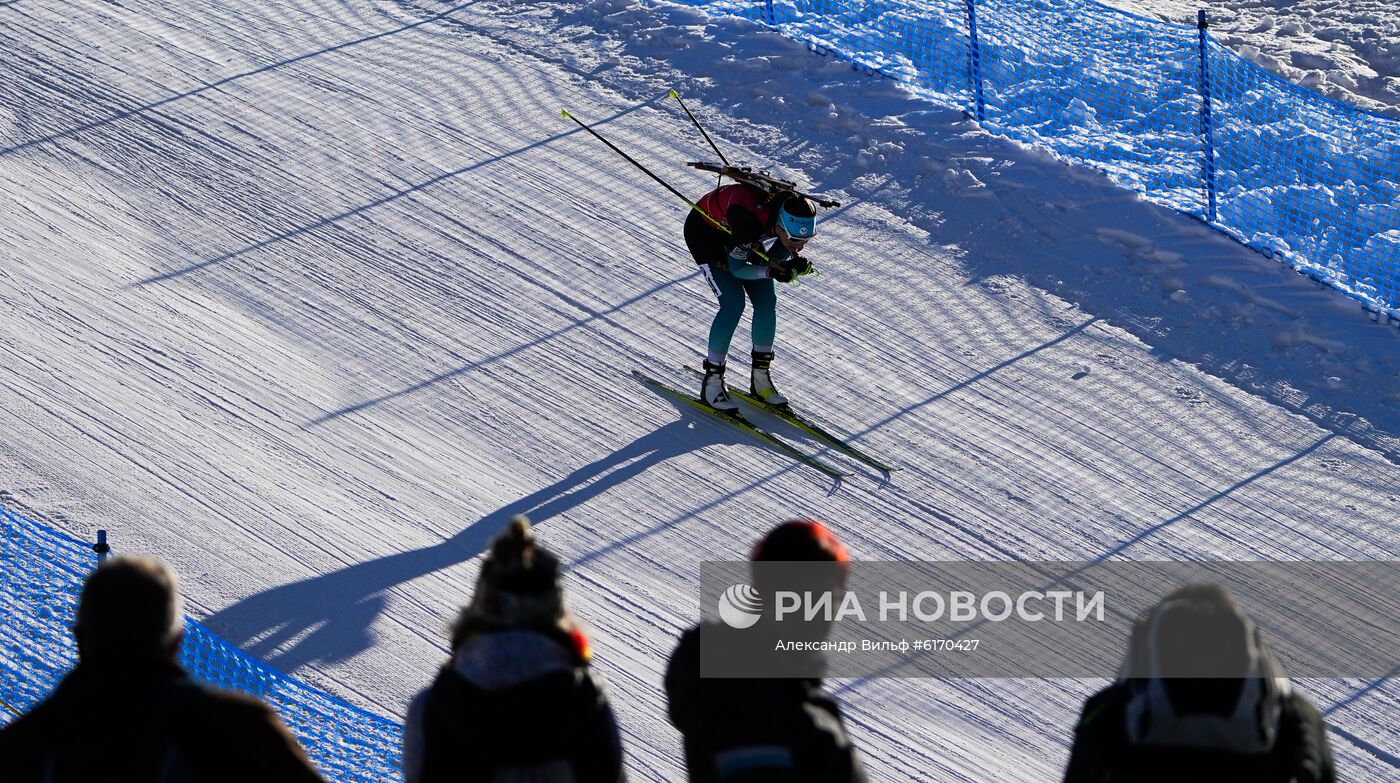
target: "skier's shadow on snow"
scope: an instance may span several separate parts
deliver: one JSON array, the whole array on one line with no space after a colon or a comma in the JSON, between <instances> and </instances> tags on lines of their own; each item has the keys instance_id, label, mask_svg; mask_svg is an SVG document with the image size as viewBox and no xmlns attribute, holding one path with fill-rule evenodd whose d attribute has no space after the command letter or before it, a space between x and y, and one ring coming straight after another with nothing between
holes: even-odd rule
<instances>
[{"instance_id":1,"label":"skier's shadow on snow","mask_svg":"<svg viewBox=\"0 0 1400 783\"><path fill-rule=\"evenodd\" d=\"M456 535L433 546L402 552L349 566L341 570L266 590L215 613L204 622L209 628L270 665L288 673L306 664L324 664L344 660L368 648L373 642L369 627L385 608L387 591L402 583L469 560L486 550L491 539L515 515L524 514L539 525L635 478L657 464L702 447L738 440L721 425L697 426L694 417L684 417L640 437L608 455L575 470L550 485L498 509L472 523ZM442 614L447 615L469 599L474 585L464 582ZM541 533L548 540L547 523Z\"/></svg>"}]
</instances>

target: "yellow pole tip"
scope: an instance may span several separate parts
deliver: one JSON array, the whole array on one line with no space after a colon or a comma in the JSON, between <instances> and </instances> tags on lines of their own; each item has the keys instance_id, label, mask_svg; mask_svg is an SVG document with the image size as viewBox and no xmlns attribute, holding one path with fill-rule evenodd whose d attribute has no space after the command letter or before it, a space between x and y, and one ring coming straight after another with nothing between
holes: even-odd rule
<instances>
[{"instance_id":1,"label":"yellow pole tip","mask_svg":"<svg viewBox=\"0 0 1400 783\"><path fill-rule=\"evenodd\" d=\"M562 111L561 109L561 116L565 118L571 117L567 109L563 109Z\"/></svg>"},{"instance_id":2,"label":"yellow pole tip","mask_svg":"<svg viewBox=\"0 0 1400 783\"><path fill-rule=\"evenodd\" d=\"M671 89L669 93L669 97L673 98L677 98L679 97L677 93L674 89Z\"/></svg>"}]
</instances>

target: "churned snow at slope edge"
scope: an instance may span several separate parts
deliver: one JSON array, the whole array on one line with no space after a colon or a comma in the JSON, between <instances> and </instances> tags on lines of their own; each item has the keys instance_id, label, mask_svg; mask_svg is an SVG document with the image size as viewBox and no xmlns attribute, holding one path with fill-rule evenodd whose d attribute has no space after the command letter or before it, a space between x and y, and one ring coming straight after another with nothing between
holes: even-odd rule
<instances>
[{"instance_id":1,"label":"churned snow at slope edge","mask_svg":"<svg viewBox=\"0 0 1400 783\"><path fill-rule=\"evenodd\" d=\"M1198 9L1206 9L1213 34L1240 55L1286 78L1341 101L1400 118L1400 5L1391 0L1106 0L1106 4L1180 23L1195 24Z\"/></svg>"},{"instance_id":2,"label":"churned snow at slope edge","mask_svg":"<svg viewBox=\"0 0 1400 783\"><path fill-rule=\"evenodd\" d=\"M741 22L628 2L423 4L309 2L270 9L218 2L24 3L1 6L0 46L15 75L0 83L0 243L0 418L0 486L28 509L78 534L108 526L125 549L158 552L178 566L196 615L264 660L386 714L397 714L442 660L446 621L469 593L476 555L512 513L530 513L544 539L571 563L567 589L593 633L638 780L679 780L679 744L666 719L658 682L676 633L693 619L698 560L740 555L769 522L800 513L829 519L859 558L1395 558L1400 486L1393 463L1400 341L1353 306L1191 222L975 129L956 115ZM675 84L735 159L768 162L845 201L811 247L823 277L781 294L778 373L786 391L908 469L888 484L864 473L837 490L780 456L676 409L624 377L638 365L686 382L677 366L696 360L713 305L678 236L685 207L558 116L567 106L690 194L712 183L679 163L709 156L664 95ZM888 681L838 683L876 780L1044 780L1057 774L1079 703L1096 682ZM1333 737L1349 780L1393 776L1395 685L1331 681L1304 685L1346 735Z\"/></svg>"}]
</instances>

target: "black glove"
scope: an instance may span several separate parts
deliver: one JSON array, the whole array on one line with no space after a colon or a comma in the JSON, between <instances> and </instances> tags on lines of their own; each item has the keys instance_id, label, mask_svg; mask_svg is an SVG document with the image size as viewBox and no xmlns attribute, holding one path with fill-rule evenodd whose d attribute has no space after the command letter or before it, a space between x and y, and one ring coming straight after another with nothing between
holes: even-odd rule
<instances>
[{"instance_id":1,"label":"black glove","mask_svg":"<svg viewBox=\"0 0 1400 783\"><path fill-rule=\"evenodd\" d=\"M772 278L780 282L789 283L797 277L811 271L811 265L809 261L800 255L794 255L784 260L776 263L770 268L770 274Z\"/></svg>"}]
</instances>

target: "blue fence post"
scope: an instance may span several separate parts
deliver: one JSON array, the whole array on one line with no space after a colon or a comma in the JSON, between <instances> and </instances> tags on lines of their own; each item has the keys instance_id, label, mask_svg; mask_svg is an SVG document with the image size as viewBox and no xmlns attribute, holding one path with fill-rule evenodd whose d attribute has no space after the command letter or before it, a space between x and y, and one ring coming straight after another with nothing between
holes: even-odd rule
<instances>
[{"instance_id":1,"label":"blue fence post","mask_svg":"<svg viewBox=\"0 0 1400 783\"><path fill-rule=\"evenodd\" d=\"M1199 67L1199 84L1202 97L1202 106L1200 116L1200 131L1203 143L1204 153L1203 180L1207 199L1205 216L1208 223L1214 224L1217 220L1217 202L1215 176L1216 171L1213 139L1211 85L1208 64L1208 23L1206 10L1198 10Z\"/></svg>"},{"instance_id":2,"label":"blue fence post","mask_svg":"<svg viewBox=\"0 0 1400 783\"><path fill-rule=\"evenodd\" d=\"M981 123L985 118L985 110L980 55L980 49L975 8L976 0L966 0L966 9L969 34L969 56L968 67L969 77L974 103L974 118Z\"/></svg>"},{"instance_id":3,"label":"blue fence post","mask_svg":"<svg viewBox=\"0 0 1400 783\"><path fill-rule=\"evenodd\" d=\"M107 542L107 531L103 530L97 530L97 542L92 547L98 558L99 564L103 562L110 552L110 548Z\"/></svg>"}]
</instances>

